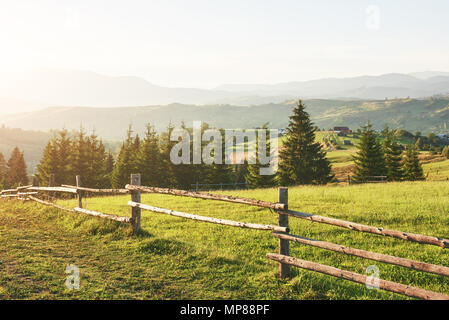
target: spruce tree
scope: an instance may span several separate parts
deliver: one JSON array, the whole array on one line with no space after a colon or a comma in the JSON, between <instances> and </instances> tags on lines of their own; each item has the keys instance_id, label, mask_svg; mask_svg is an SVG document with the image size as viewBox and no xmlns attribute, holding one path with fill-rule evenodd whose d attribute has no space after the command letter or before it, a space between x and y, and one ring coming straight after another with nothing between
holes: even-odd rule
<instances>
[{"instance_id":1,"label":"spruce tree","mask_svg":"<svg viewBox=\"0 0 449 320\"><path fill-rule=\"evenodd\" d=\"M10 159L8 161L8 171L6 179L6 183L8 188L15 187L22 185L27 185L28 183L27 167L26 166L23 153L16 147L15 147L12 152Z\"/></svg>"},{"instance_id":2,"label":"spruce tree","mask_svg":"<svg viewBox=\"0 0 449 320\"><path fill-rule=\"evenodd\" d=\"M383 150L385 157L385 161L387 176L389 181L400 181L403 179L402 160L402 151L401 147L398 143L396 137L395 132L392 131L391 132L387 126L384 131L385 139L383 142Z\"/></svg>"},{"instance_id":3,"label":"spruce tree","mask_svg":"<svg viewBox=\"0 0 449 320\"><path fill-rule=\"evenodd\" d=\"M162 168L160 173L161 185L163 187L176 187L176 180L174 168L175 166L171 161L170 157L170 153L172 149L176 142L170 140L170 137L175 127L170 123L169 123L166 131L162 133L160 137L161 159L161 164Z\"/></svg>"},{"instance_id":4,"label":"spruce tree","mask_svg":"<svg viewBox=\"0 0 449 320\"><path fill-rule=\"evenodd\" d=\"M257 139L256 146L257 153L255 159L254 164L248 164L248 172L245 176L245 180L248 186L252 188L265 188L272 187L276 185L276 179L275 175L261 175L260 170L265 167L266 169L270 165L261 165L259 157L259 139ZM271 146L269 138L269 132L270 131L266 130L266 139L267 137L266 146L266 151L268 151L267 155L273 153L273 150L271 150ZM267 129L267 125L263 125L262 129Z\"/></svg>"},{"instance_id":5,"label":"spruce tree","mask_svg":"<svg viewBox=\"0 0 449 320\"><path fill-rule=\"evenodd\" d=\"M130 175L134 173L138 173L138 169L136 166L136 152L135 148L141 142L136 142L132 135L132 129L130 125L127 133L127 137L122 146L116 161L111 177L111 183L113 188L122 188L129 183L130 179Z\"/></svg>"},{"instance_id":6,"label":"spruce tree","mask_svg":"<svg viewBox=\"0 0 449 320\"><path fill-rule=\"evenodd\" d=\"M225 130L223 129L219 129L222 138L221 142L221 164L217 163L213 163L209 165L205 165L203 169L204 171L204 179L205 183L214 184L228 184L234 182L233 175L233 166L229 164L226 164L226 149ZM214 151L211 156L215 155ZM203 151L205 146L203 145Z\"/></svg>"},{"instance_id":7,"label":"spruce tree","mask_svg":"<svg viewBox=\"0 0 449 320\"><path fill-rule=\"evenodd\" d=\"M87 185L88 180L85 174L89 172L89 157L90 159L89 150L89 144L88 139L85 132L83 128L81 127L74 140L72 146L72 152L70 160L71 166L71 175L70 179L72 183L70 184L75 184L75 176L80 175L84 180L83 184Z\"/></svg>"},{"instance_id":8,"label":"spruce tree","mask_svg":"<svg viewBox=\"0 0 449 320\"><path fill-rule=\"evenodd\" d=\"M58 150L55 136L48 141L46 146L44 149L42 157L37 167L37 182L42 186L48 186L49 179L51 174L55 174L55 179L59 168L59 163Z\"/></svg>"},{"instance_id":9,"label":"spruce tree","mask_svg":"<svg viewBox=\"0 0 449 320\"><path fill-rule=\"evenodd\" d=\"M138 170L142 175L142 184L146 186L161 186L163 183L161 173L163 169L161 163L161 157L159 145L159 139L157 134L154 128L151 124L147 124L145 137L141 145L140 151L138 154Z\"/></svg>"},{"instance_id":10,"label":"spruce tree","mask_svg":"<svg viewBox=\"0 0 449 320\"><path fill-rule=\"evenodd\" d=\"M55 182L58 184L69 184L73 180L70 163L71 159L72 145L72 141L68 134L67 130L65 129L58 132L58 137L53 141L55 150L56 148L57 158L57 169L52 173L55 173Z\"/></svg>"},{"instance_id":11,"label":"spruce tree","mask_svg":"<svg viewBox=\"0 0 449 320\"><path fill-rule=\"evenodd\" d=\"M0 188L3 189L5 188L7 174L8 172L8 166L3 154L1 152L0 155Z\"/></svg>"},{"instance_id":12,"label":"spruce tree","mask_svg":"<svg viewBox=\"0 0 449 320\"><path fill-rule=\"evenodd\" d=\"M403 163L404 179L408 181L416 181L425 179L422 166L419 161L418 152L417 148L413 145L409 145L406 149L404 158Z\"/></svg>"},{"instance_id":13,"label":"spruce tree","mask_svg":"<svg viewBox=\"0 0 449 320\"><path fill-rule=\"evenodd\" d=\"M331 172L331 166L320 143L315 141L315 128L311 122L309 114L305 111L305 107L300 99L290 119L286 134L287 137L280 152L280 159L278 175L280 184L287 186L292 185L315 184L325 184L329 182L334 178Z\"/></svg>"},{"instance_id":14,"label":"spruce tree","mask_svg":"<svg viewBox=\"0 0 449 320\"><path fill-rule=\"evenodd\" d=\"M381 145L372 128L371 124L362 127L362 132L360 142L357 146L358 150L357 154L353 158L355 163L354 176L355 181L363 182L368 177L381 176L385 176L387 173L384 154Z\"/></svg>"}]
</instances>

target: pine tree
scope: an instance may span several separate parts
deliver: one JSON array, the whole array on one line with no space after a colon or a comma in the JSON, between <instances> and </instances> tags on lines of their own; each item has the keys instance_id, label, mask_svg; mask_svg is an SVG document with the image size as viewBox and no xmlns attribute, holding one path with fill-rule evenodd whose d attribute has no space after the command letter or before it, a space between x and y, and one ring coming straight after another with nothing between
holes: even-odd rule
<instances>
[{"instance_id":1,"label":"pine tree","mask_svg":"<svg viewBox=\"0 0 449 320\"><path fill-rule=\"evenodd\" d=\"M63 130L58 132L58 137L53 142L55 150L52 151L57 153L57 166L52 173L55 173L55 184L69 184L73 180L70 163L71 159L72 141L68 134L67 130ZM44 181L48 182L48 178Z\"/></svg>"},{"instance_id":2,"label":"pine tree","mask_svg":"<svg viewBox=\"0 0 449 320\"><path fill-rule=\"evenodd\" d=\"M146 129L146 134L144 139L141 145L140 151L138 155L138 170L142 175L142 184L148 186L161 186L163 183L163 175L161 175L163 169L161 163L161 155L159 147L159 139L157 134L151 124L147 124Z\"/></svg>"},{"instance_id":3,"label":"pine tree","mask_svg":"<svg viewBox=\"0 0 449 320\"><path fill-rule=\"evenodd\" d=\"M280 152L280 159L278 175L280 184L287 186L291 185L316 184L325 184L329 182L333 179L330 162L326 159L326 155L319 142L315 142L315 128L311 122L309 114L305 111L305 107L300 100L297 106L294 110L294 114L290 118L289 124L286 132L287 137Z\"/></svg>"},{"instance_id":4,"label":"pine tree","mask_svg":"<svg viewBox=\"0 0 449 320\"><path fill-rule=\"evenodd\" d=\"M89 157L90 159L89 150L89 143L85 132L83 128L81 127L74 140L72 144L72 153L70 158L71 168L71 175L70 179L72 183L70 184L75 184L75 176L80 175L85 186L88 182L88 178L85 174L89 172Z\"/></svg>"},{"instance_id":5,"label":"pine tree","mask_svg":"<svg viewBox=\"0 0 449 320\"><path fill-rule=\"evenodd\" d=\"M6 179L8 171L8 166L3 154L1 152L0 154L0 188L3 189L5 188L6 183Z\"/></svg>"},{"instance_id":6,"label":"pine tree","mask_svg":"<svg viewBox=\"0 0 449 320\"><path fill-rule=\"evenodd\" d=\"M135 148L141 142L136 142L132 135L132 129L130 125L127 134L127 138L124 142L122 146L116 161L111 177L111 183L113 188L122 188L129 183L130 179L130 175L134 173L138 173L138 169L136 165L136 152Z\"/></svg>"},{"instance_id":7,"label":"pine tree","mask_svg":"<svg viewBox=\"0 0 449 320\"><path fill-rule=\"evenodd\" d=\"M368 124L367 126L362 127L362 132L357 154L353 158L355 163L354 176L354 181L364 181L366 177L382 176L386 175L387 171L385 163L385 159L382 147L372 128L372 124Z\"/></svg>"},{"instance_id":8,"label":"pine tree","mask_svg":"<svg viewBox=\"0 0 449 320\"><path fill-rule=\"evenodd\" d=\"M214 184L226 184L233 183L233 166L229 164L226 164L226 151L225 130L220 128L220 133L222 138L221 149L221 164L217 163L213 163L209 165L205 165L203 169L205 183ZM211 155L212 157L215 156L215 151ZM205 146L203 144L203 151Z\"/></svg>"},{"instance_id":9,"label":"pine tree","mask_svg":"<svg viewBox=\"0 0 449 320\"><path fill-rule=\"evenodd\" d=\"M49 179L51 174L55 174L55 179L59 168L59 163L58 150L55 136L49 140L45 148L44 149L42 157L37 167L37 178L39 185L48 186Z\"/></svg>"},{"instance_id":10,"label":"pine tree","mask_svg":"<svg viewBox=\"0 0 449 320\"><path fill-rule=\"evenodd\" d=\"M276 185L276 179L275 175L261 175L260 170L265 167L266 169L270 165L261 165L259 157L259 139L257 139L256 146L257 154L255 158L254 164L248 164L248 172L245 176L245 180L248 186L252 188L265 188L272 187ZM266 135L267 140L266 143L266 151L272 154L271 146L269 138L269 131L267 130ZM265 125L261 128L266 130L268 125Z\"/></svg>"},{"instance_id":11,"label":"pine tree","mask_svg":"<svg viewBox=\"0 0 449 320\"><path fill-rule=\"evenodd\" d=\"M162 169L160 173L161 173L161 187L176 187L176 179L174 169L174 165L171 161L170 157L170 153L173 147L177 143L170 140L170 137L175 127L170 123L167 127L167 131L163 132L160 137L161 159L161 165Z\"/></svg>"},{"instance_id":12,"label":"pine tree","mask_svg":"<svg viewBox=\"0 0 449 320\"><path fill-rule=\"evenodd\" d=\"M417 148L413 145L409 145L406 149L404 159L403 161L404 179L408 181L416 181L425 179L422 166L419 161L418 152Z\"/></svg>"},{"instance_id":13,"label":"pine tree","mask_svg":"<svg viewBox=\"0 0 449 320\"><path fill-rule=\"evenodd\" d=\"M383 150L385 157L385 161L387 176L389 181L400 181L403 179L402 160L402 150L396 139L395 133L392 130L391 132L387 126L384 131L385 139L383 143Z\"/></svg>"},{"instance_id":14,"label":"pine tree","mask_svg":"<svg viewBox=\"0 0 449 320\"><path fill-rule=\"evenodd\" d=\"M8 171L6 179L6 183L8 187L16 187L20 185L27 185L28 183L27 167L26 166L23 153L16 147L15 147L12 152L10 159L8 161Z\"/></svg>"}]
</instances>

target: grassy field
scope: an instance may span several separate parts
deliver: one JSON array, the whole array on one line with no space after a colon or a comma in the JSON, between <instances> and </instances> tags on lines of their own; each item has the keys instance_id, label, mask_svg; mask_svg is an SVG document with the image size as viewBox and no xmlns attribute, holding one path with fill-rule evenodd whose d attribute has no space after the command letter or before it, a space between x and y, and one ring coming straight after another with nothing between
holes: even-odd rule
<instances>
[{"instance_id":1,"label":"grassy field","mask_svg":"<svg viewBox=\"0 0 449 320\"><path fill-rule=\"evenodd\" d=\"M376 290L367 290L365 286L307 271L294 269L293 278L284 282L277 278L278 264L265 258L266 253L277 251L277 240L268 232L234 228L203 223L147 212L142 213L142 235L131 236L129 227L91 217L68 213L31 202L1 201L0 209L0 299L271 299L404 299L403 296ZM444 181L338 187L296 187L289 190L290 208L372 225L449 238L449 184ZM449 266L449 251L437 247L377 236L291 218L291 233L348 246ZM368 265L378 265L381 278L449 294L449 279L301 245L291 244L291 256L330 265L364 274ZM249 222L276 224L277 216L268 210L233 204L160 195L143 195L142 202L153 205L191 213ZM104 212L129 216L128 196L86 198L86 208ZM81 290L65 289L65 267L72 263L80 268ZM277 200L277 189L234 191L230 194L273 201ZM75 206L74 199L58 202L67 207Z\"/></svg>"}]
</instances>

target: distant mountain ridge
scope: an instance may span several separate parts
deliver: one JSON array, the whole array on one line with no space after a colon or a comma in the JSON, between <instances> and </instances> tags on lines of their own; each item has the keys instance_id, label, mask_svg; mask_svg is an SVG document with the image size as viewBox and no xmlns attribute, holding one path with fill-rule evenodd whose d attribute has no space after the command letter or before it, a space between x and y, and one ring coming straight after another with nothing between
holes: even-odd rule
<instances>
[{"instance_id":1,"label":"distant mountain ridge","mask_svg":"<svg viewBox=\"0 0 449 320\"><path fill-rule=\"evenodd\" d=\"M394 73L375 76L364 76L348 78L330 78L306 81L299 81L271 84L225 84L210 90L206 89L184 88L172 88L155 85L140 77L117 77L107 76L88 71L58 70L40 70L22 74L14 79L0 83L0 114L15 112L33 111L45 106L120 107L156 105L164 105L176 103L204 105L217 104L229 104L247 106L268 103L280 103L294 98L313 99L323 98L330 99L359 99L366 100L370 99L401 98L420 98L449 93L449 72L430 71L407 74ZM27 103L13 103L13 101L27 101Z\"/></svg>"}]
</instances>

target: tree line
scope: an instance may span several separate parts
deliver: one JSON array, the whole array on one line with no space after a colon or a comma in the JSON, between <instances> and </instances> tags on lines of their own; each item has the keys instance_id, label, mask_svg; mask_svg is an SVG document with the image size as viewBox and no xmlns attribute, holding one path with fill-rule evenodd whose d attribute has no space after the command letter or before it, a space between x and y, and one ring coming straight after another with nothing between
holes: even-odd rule
<instances>
[{"instance_id":1,"label":"tree line","mask_svg":"<svg viewBox=\"0 0 449 320\"><path fill-rule=\"evenodd\" d=\"M378 176L386 176L388 181L411 181L424 180L423 169L419 161L419 151L416 144L409 144L405 148L398 142L400 133L397 131L391 130L387 127L382 131L385 138L382 143L378 136L374 131L371 124L362 127L360 142L358 145L358 152L353 158L355 165L353 180L357 182L362 182L370 178Z\"/></svg>"},{"instance_id":2,"label":"tree line","mask_svg":"<svg viewBox=\"0 0 449 320\"><path fill-rule=\"evenodd\" d=\"M48 141L37 169L34 183L47 186L50 174L55 173L55 184L75 184L75 175L81 175L83 185L88 187L109 188L122 188L128 183L132 173L142 173L142 185L166 187L184 189L192 189L195 184L222 184L245 183L251 188L316 184L326 184L334 180L329 160L321 143L316 141L316 130L303 103L299 101L290 117L285 136L279 139L280 148L279 155L279 166L276 175L260 175L260 168L264 166L256 158L256 163L249 163L247 158L243 164L225 164L225 152L222 152L222 164L210 163L190 164L174 164L170 159L170 153L178 141L171 141L170 137L175 127L169 124L165 131L158 133L151 124L147 125L145 135L141 137L133 132L131 125L118 153L115 158L102 141L93 133L89 135L81 128L76 134L69 134L65 129L58 132ZM387 176L390 181L419 180L424 178L418 158L418 151L416 145L407 146L404 151L399 143L394 131L384 130L385 139L382 143L370 124L360 129L361 135L358 153L354 157L355 166L354 179L360 181L369 176ZM202 123L201 134L211 128L207 123ZM192 135L193 129L182 124L181 128L187 131ZM266 147L272 152L269 139ZM191 156L194 142L190 141ZM209 143L202 141L203 149ZM261 128L267 130L267 124ZM223 141L222 150L226 150ZM225 131L221 129L222 136Z\"/></svg>"}]
</instances>

